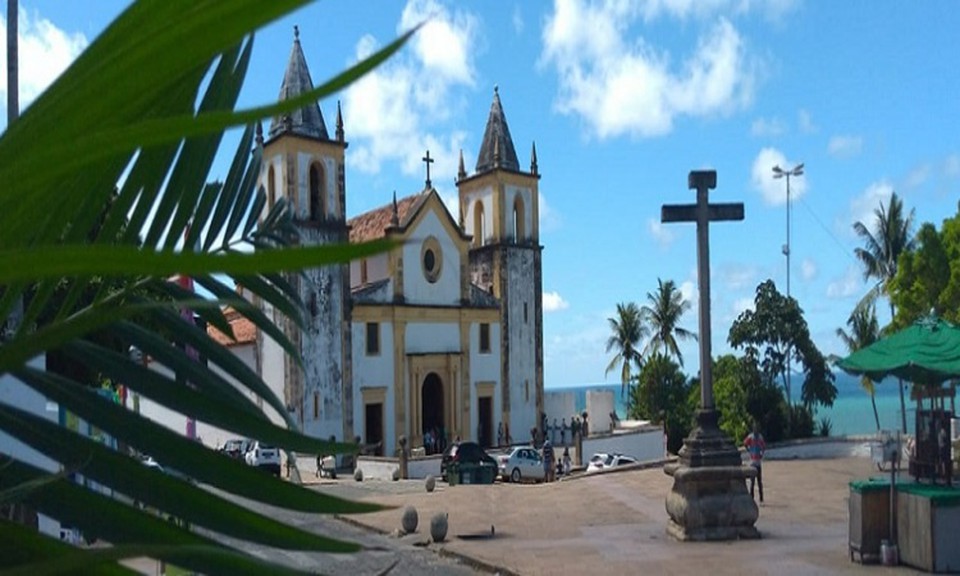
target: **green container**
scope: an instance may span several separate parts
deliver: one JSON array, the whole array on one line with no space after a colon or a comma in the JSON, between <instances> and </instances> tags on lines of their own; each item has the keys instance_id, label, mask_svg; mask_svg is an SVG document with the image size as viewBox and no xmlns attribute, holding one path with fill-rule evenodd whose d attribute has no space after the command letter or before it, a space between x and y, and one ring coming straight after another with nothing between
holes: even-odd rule
<instances>
[{"instance_id":1,"label":"green container","mask_svg":"<svg viewBox=\"0 0 960 576\"><path fill-rule=\"evenodd\" d=\"M461 470L459 464L454 462L451 462L446 469L447 482L449 486L453 486L462 483L460 482Z\"/></svg>"}]
</instances>

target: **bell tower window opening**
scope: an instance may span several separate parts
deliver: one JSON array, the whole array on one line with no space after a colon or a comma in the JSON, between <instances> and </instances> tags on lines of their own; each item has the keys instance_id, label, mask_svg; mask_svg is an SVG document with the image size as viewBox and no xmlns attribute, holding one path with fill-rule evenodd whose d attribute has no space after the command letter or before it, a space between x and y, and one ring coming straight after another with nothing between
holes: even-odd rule
<instances>
[{"instance_id":1,"label":"bell tower window opening","mask_svg":"<svg viewBox=\"0 0 960 576\"><path fill-rule=\"evenodd\" d=\"M276 193L275 174L274 167L271 165L268 170L267 180L268 202L268 209L272 209L276 202Z\"/></svg>"},{"instance_id":2,"label":"bell tower window opening","mask_svg":"<svg viewBox=\"0 0 960 576\"><path fill-rule=\"evenodd\" d=\"M476 248L485 245L485 217L483 204L481 200L477 200L474 204L474 244Z\"/></svg>"},{"instance_id":3,"label":"bell tower window opening","mask_svg":"<svg viewBox=\"0 0 960 576\"><path fill-rule=\"evenodd\" d=\"M312 221L319 221L327 216L323 202L323 171L318 162L310 165L309 182L310 197L309 204L310 213L308 218Z\"/></svg>"},{"instance_id":4,"label":"bell tower window opening","mask_svg":"<svg viewBox=\"0 0 960 576\"><path fill-rule=\"evenodd\" d=\"M515 243L520 243L524 238L524 205L522 197L518 194L514 200L513 213L513 235Z\"/></svg>"}]
</instances>

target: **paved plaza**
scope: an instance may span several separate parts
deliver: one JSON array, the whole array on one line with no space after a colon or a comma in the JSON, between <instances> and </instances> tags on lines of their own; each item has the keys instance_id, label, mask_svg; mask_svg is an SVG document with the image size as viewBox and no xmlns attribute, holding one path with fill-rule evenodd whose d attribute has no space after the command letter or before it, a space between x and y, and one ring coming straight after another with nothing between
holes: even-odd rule
<instances>
[{"instance_id":1,"label":"paved plaza","mask_svg":"<svg viewBox=\"0 0 960 576\"><path fill-rule=\"evenodd\" d=\"M679 543L667 537L664 500L673 480L659 468L623 471L548 484L464 486L449 486L439 482L435 493L427 493L421 480L390 482L341 480L314 485L315 489L359 500L374 501L398 507L387 511L349 517L351 521L388 535L398 530L403 506L414 505L420 516L419 534L395 540L398 544L426 542L430 517L439 511L449 513L449 535L446 543L428 545L436 553L475 560L478 567L523 575L556 574L720 574L910 574L914 570L852 564L848 550L848 481L879 474L868 458L849 455L864 453L855 446L837 450L825 445L821 450L797 449L795 460L789 451L782 451L764 465L765 500L757 525L763 537L758 541L707 543Z\"/></svg>"}]
</instances>

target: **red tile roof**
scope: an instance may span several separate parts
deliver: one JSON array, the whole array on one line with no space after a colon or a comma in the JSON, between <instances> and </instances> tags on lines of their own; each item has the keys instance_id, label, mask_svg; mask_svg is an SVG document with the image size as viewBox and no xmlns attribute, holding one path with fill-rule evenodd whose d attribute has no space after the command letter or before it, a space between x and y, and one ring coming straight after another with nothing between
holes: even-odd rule
<instances>
[{"instance_id":1,"label":"red tile roof","mask_svg":"<svg viewBox=\"0 0 960 576\"><path fill-rule=\"evenodd\" d=\"M350 232L350 243L356 243L375 240L385 236L385 230L390 227L394 213L394 206L392 202L386 205L359 215L349 220ZM427 197L427 193L420 193L397 200L397 208L398 220L401 226L405 224L408 215L412 216L420 202Z\"/></svg>"},{"instance_id":2,"label":"red tile roof","mask_svg":"<svg viewBox=\"0 0 960 576\"><path fill-rule=\"evenodd\" d=\"M228 347L251 343L255 341L256 335L256 326L248 319L232 308L227 307L224 311L226 317L237 340L231 338L211 325L207 329L208 333L214 340L220 344Z\"/></svg>"}]
</instances>

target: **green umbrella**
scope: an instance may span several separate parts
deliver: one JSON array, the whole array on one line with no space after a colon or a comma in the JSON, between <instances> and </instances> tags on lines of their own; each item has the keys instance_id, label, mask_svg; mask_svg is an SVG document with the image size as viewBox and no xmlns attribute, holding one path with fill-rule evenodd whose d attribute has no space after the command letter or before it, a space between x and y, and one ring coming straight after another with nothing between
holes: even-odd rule
<instances>
[{"instance_id":1,"label":"green umbrella","mask_svg":"<svg viewBox=\"0 0 960 576\"><path fill-rule=\"evenodd\" d=\"M874 343L837 362L838 367L850 374L868 376L871 380L879 381L888 376L892 375L911 382L925 384L939 384L949 379L960 378L960 328L937 317L928 317L918 321L909 327Z\"/></svg>"}]
</instances>

